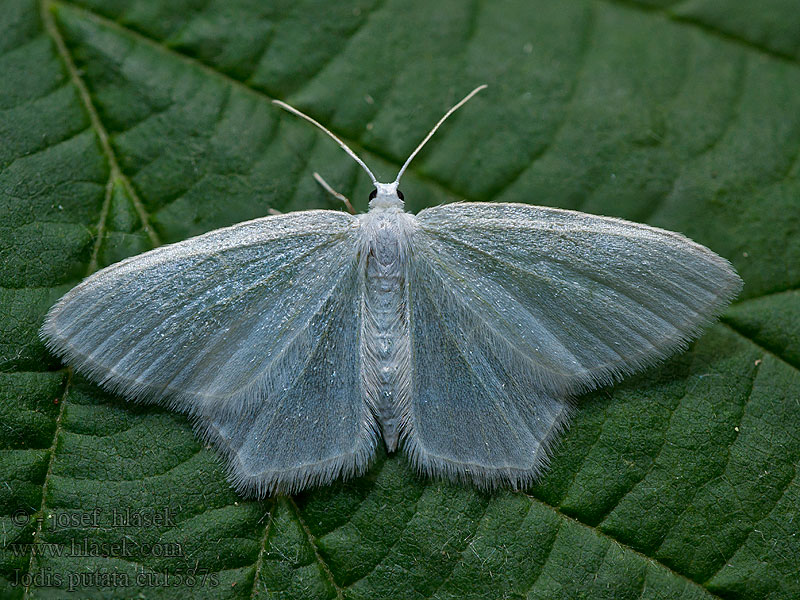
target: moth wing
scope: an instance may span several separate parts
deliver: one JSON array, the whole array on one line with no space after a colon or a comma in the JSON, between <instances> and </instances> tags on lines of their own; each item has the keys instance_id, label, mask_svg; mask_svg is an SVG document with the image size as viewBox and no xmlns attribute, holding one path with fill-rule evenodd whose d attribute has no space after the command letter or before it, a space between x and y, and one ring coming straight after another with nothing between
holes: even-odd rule
<instances>
[{"instance_id":1,"label":"moth wing","mask_svg":"<svg viewBox=\"0 0 800 600\"><path fill-rule=\"evenodd\" d=\"M707 249L678 234L643 225L570 211L516 204L459 203L427 209L418 214L409 279L412 391L401 432L413 464L424 473L468 480L489 488L504 482L516 487L527 486L544 467L554 438L568 420L570 396L602 385L655 363L687 345L738 293L742 283L728 262Z\"/></svg>"},{"instance_id":2,"label":"moth wing","mask_svg":"<svg viewBox=\"0 0 800 600\"><path fill-rule=\"evenodd\" d=\"M296 491L311 484L324 484L340 476L364 472L377 442L375 421L361 395L357 355L360 318L360 285L357 266L358 235L354 217L337 211L308 211L258 219L216 231L122 261L94 274L68 293L48 312L41 334L50 348L91 380L128 398L165 405L192 415L199 429L228 455L231 480L242 490L263 493Z\"/></svg>"}]
</instances>

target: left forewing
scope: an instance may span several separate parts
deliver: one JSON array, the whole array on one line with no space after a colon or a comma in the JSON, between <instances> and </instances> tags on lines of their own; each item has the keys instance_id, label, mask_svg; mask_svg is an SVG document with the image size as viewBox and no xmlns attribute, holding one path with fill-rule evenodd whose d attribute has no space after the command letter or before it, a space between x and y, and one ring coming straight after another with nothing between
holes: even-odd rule
<instances>
[{"instance_id":1,"label":"left forewing","mask_svg":"<svg viewBox=\"0 0 800 600\"><path fill-rule=\"evenodd\" d=\"M573 392L609 382L613 378L639 370L675 352L699 334L700 329L714 319L741 289L741 280L726 260L679 234L622 220L563 210L517 204L462 203L428 209L419 213L421 258L447 281L497 344L525 357L537 379L548 391Z\"/></svg>"},{"instance_id":2,"label":"left forewing","mask_svg":"<svg viewBox=\"0 0 800 600\"><path fill-rule=\"evenodd\" d=\"M418 228L413 239L409 298L414 398L403 432L406 447L419 470L491 486L501 482L524 486L540 471L554 436L567 420L570 396L647 367L687 344L736 294L742 284L730 265L716 254L678 234L620 220L527 205L462 203L427 209L418 214Z\"/></svg>"}]
</instances>

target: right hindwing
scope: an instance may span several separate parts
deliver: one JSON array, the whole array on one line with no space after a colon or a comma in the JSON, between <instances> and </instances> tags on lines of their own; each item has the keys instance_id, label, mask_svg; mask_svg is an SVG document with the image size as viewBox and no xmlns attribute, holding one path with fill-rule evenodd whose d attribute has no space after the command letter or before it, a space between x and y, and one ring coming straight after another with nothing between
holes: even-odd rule
<instances>
[{"instance_id":1,"label":"right hindwing","mask_svg":"<svg viewBox=\"0 0 800 600\"><path fill-rule=\"evenodd\" d=\"M307 211L249 221L131 258L92 275L61 299L50 311L41 332L49 347L94 381L129 398L170 406L193 415L199 428L229 456L232 480L242 489L261 492L294 491L312 483L326 483L340 475L363 472L375 448L377 424L362 396L358 359L361 295L358 261L359 234L354 216L334 211Z\"/></svg>"}]
</instances>

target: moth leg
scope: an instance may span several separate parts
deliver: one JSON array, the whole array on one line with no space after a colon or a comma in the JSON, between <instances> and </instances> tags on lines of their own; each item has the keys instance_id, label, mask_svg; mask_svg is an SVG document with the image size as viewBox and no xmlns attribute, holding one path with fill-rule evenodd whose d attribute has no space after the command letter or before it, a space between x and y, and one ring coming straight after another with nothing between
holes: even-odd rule
<instances>
[{"instance_id":1,"label":"moth leg","mask_svg":"<svg viewBox=\"0 0 800 600\"><path fill-rule=\"evenodd\" d=\"M342 194L336 191L315 171L313 174L314 179L329 193L344 203L346 208L351 214L355 215L356 213L354 208L348 198Z\"/></svg>"}]
</instances>

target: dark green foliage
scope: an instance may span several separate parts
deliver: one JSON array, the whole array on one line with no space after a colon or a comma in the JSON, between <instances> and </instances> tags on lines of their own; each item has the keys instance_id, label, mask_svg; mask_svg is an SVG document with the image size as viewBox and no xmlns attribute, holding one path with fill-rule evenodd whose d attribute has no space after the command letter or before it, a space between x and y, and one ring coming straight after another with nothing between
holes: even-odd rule
<instances>
[{"instance_id":1,"label":"dark green foliage","mask_svg":"<svg viewBox=\"0 0 800 600\"><path fill-rule=\"evenodd\" d=\"M179 0L82 0L66 3L1 0L0 7L0 598L62 598L73 585L81 598L653 598L800 598L800 172L800 25L796 1L480 2ZM413 165L402 187L411 210L455 199L531 202L624 217L683 232L731 260L747 284L738 302L686 353L623 384L586 396L544 479L527 493L480 494L469 488L416 479L400 455L381 456L366 477L293 497L251 501L230 490L216 454L200 444L183 416L114 399L73 375L45 352L36 332L49 305L90 271L149 248L280 209L339 208L310 177L317 170L364 211L370 187L363 172L327 138L269 104L273 97L298 105L353 144L382 179L391 179L404 158L447 107L481 82L491 86L447 124Z\"/></svg>"}]
</instances>

